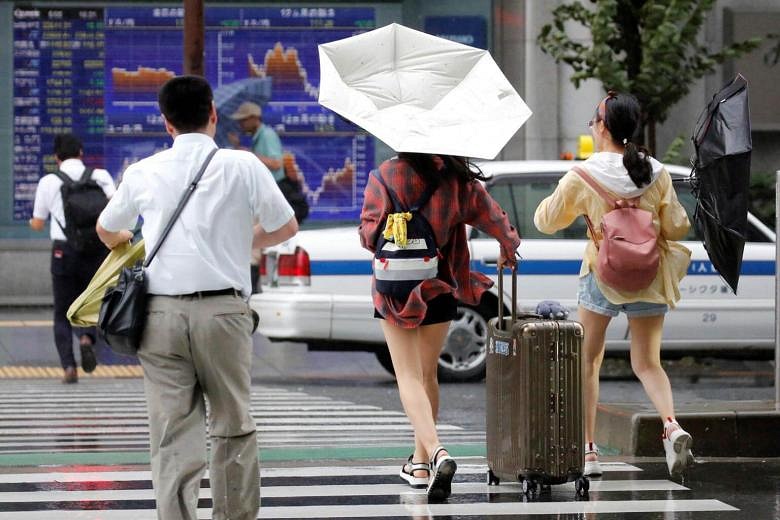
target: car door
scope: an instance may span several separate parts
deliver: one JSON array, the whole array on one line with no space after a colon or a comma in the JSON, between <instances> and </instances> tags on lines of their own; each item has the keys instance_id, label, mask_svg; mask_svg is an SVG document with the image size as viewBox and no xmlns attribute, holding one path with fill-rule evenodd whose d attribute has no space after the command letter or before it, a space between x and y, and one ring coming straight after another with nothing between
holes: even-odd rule
<instances>
[{"instance_id":1,"label":"car door","mask_svg":"<svg viewBox=\"0 0 780 520\"><path fill-rule=\"evenodd\" d=\"M692 225L683 243L692 253L688 273L679 284L681 298L676 308L666 316L664 334L664 346L669 348L756 347L770 346L774 340L774 275L775 247L773 238L754 216L749 215L749 233L743 256L743 262L737 294L733 293L714 268L696 231L694 223L695 199L686 183L675 183L678 199L685 208Z\"/></svg>"}]
</instances>

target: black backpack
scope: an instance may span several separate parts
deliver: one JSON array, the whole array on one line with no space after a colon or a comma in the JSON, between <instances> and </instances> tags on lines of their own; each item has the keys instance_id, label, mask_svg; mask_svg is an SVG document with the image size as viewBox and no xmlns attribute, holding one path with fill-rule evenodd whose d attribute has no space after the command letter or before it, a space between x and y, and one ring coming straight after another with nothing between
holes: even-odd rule
<instances>
[{"instance_id":1,"label":"black backpack","mask_svg":"<svg viewBox=\"0 0 780 520\"><path fill-rule=\"evenodd\" d=\"M98 237L95 229L98 217L107 204L108 199L100 185L91 178L93 168L86 168L79 181L74 181L67 175L61 171L54 172L62 181L61 191L65 220L64 224L58 221L57 223L63 231L69 245L77 251L84 252L101 250L105 247Z\"/></svg>"},{"instance_id":2,"label":"black backpack","mask_svg":"<svg viewBox=\"0 0 780 520\"><path fill-rule=\"evenodd\" d=\"M310 208L306 196L303 192L299 182L294 181L286 177L277 182L287 201L294 211L296 220L300 224L307 218Z\"/></svg>"},{"instance_id":3,"label":"black backpack","mask_svg":"<svg viewBox=\"0 0 780 520\"><path fill-rule=\"evenodd\" d=\"M434 233L430 224L420 210L430 199L438 186L429 184L417 202L407 209L400 201L396 193L388 186L377 172L371 172L386 189L393 202L395 213L389 214L383 222L383 230L377 240L373 264L377 292L390 296L398 300L405 300L415 287L425 280L437 277L439 252ZM393 235L388 229L387 223L389 219L399 219L401 228L406 227L406 244L396 244ZM391 221L390 228L394 227Z\"/></svg>"}]
</instances>

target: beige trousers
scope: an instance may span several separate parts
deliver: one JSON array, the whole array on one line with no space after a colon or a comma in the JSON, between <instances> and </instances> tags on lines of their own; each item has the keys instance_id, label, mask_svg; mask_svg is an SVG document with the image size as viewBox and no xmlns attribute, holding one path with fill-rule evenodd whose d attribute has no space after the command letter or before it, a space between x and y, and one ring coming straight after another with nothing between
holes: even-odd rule
<instances>
[{"instance_id":1,"label":"beige trousers","mask_svg":"<svg viewBox=\"0 0 780 520\"><path fill-rule=\"evenodd\" d=\"M208 434L211 440L210 461L210 485L213 502L213 520L256 520L260 502L260 479L255 423L250 413L252 343L251 339L252 321L247 303L234 295L199 297L150 296L147 323L138 354L143 367L150 426L151 464L158 516L159 520L195 520L201 480L207 467L206 420L206 399L208 403Z\"/></svg>"}]
</instances>

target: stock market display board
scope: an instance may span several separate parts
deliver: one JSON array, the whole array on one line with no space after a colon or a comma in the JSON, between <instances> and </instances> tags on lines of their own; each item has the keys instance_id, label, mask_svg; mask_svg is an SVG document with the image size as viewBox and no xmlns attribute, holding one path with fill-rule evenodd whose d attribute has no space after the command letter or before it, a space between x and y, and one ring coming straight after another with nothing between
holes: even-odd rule
<instances>
[{"instance_id":1,"label":"stock market display board","mask_svg":"<svg viewBox=\"0 0 780 520\"><path fill-rule=\"evenodd\" d=\"M127 165L171 145L171 139L165 132L155 97L160 84L182 72L184 8L139 5L97 8L41 8L16 6L13 18L14 105L13 114L13 220L26 220L31 214L36 184L41 175L54 169L51 145L54 134L72 131L84 140L85 163L106 168L119 180ZM235 105L235 100L253 99L263 106L263 121L278 132L283 144L285 166L298 172L311 206L311 220L341 220L358 218L368 171L374 166L374 139L317 103L319 76L317 45L375 28L375 13L372 7L284 7L205 7L206 77L214 88L218 109ZM233 123L221 112L218 143L228 145L224 138Z\"/></svg>"}]
</instances>

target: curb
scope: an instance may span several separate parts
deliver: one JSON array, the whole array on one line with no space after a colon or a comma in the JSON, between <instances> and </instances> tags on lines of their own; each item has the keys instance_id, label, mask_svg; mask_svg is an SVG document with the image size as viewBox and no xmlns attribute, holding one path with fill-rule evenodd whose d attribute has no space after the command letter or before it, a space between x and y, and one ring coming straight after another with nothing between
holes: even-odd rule
<instances>
[{"instance_id":1,"label":"curb","mask_svg":"<svg viewBox=\"0 0 780 520\"><path fill-rule=\"evenodd\" d=\"M780 411L774 410L774 402L754 401L739 401L680 406L676 419L694 438L693 451L695 456L722 457L780 457L780 445L777 441L777 433L780 429ZM613 448L622 455L657 457L665 455L661 440L661 421L657 414L638 404L599 405L597 416L597 441Z\"/></svg>"}]
</instances>

